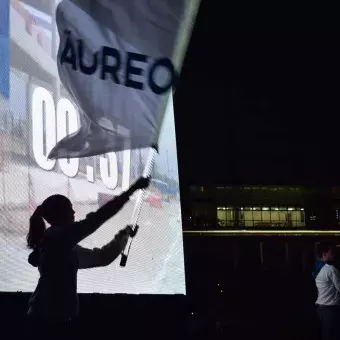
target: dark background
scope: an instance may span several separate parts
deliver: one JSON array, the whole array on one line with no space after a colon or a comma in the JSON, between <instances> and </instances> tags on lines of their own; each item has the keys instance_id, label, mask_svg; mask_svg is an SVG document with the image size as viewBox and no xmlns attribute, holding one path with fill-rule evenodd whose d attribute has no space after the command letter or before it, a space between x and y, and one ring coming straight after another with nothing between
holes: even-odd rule
<instances>
[{"instance_id":1,"label":"dark background","mask_svg":"<svg viewBox=\"0 0 340 340\"><path fill-rule=\"evenodd\" d=\"M182 183L214 181L233 184L246 183L262 184L275 182L306 184L339 182L338 144L339 118L339 63L340 51L338 47L338 24L331 7L275 2L275 6L263 2L252 4L245 2L229 3L211 0L203 1L183 70L182 78L175 97L175 107Z\"/></svg>"}]
</instances>

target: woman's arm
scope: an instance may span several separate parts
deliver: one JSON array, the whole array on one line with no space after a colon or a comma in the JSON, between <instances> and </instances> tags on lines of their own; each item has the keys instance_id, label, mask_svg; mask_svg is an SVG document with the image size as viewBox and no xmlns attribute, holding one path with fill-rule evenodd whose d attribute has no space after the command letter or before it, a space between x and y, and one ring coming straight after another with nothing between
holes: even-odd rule
<instances>
[{"instance_id":1,"label":"woman's arm","mask_svg":"<svg viewBox=\"0 0 340 340\"><path fill-rule=\"evenodd\" d=\"M134 192L138 190L147 188L150 182L150 178L141 178L133 184L128 190L104 205L95 212L90 214L83 220L79 222L74 223L69 227L63 228L63 233L62 237L63 241L69 246L74 247L81 241L90 235L94 232L103 224L121 210L126 203Z\"/></svg>"},{"instance_id":2,"label":"woman's arm","mask_svg":"<svg viewBox=\"0 0 340 340\"><path fill-rule=\"evenodd\" d=\"M79 263L79 269L87 269L91 268L107 266L113 262L119 255L122 252L126 245L131 231L131 227L127 227L119 232L112 241L107 244L101 248L88 249L77 245L76 250Z\"/></svg>"}]
</instances>

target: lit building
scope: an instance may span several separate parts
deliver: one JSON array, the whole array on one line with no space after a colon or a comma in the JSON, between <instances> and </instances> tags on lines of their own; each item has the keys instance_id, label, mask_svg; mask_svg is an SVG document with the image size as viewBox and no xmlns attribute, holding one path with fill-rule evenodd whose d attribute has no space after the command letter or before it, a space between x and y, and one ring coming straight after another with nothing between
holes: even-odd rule
<instances>
[{"instance_id":1,"label":"lit building","mask_svg":"<svg viewBox=\"0 0 340 340\"><path fill-rule=\"evenodd\" d=\"M340 188L318 187L318 188L290 186L215 186L191 186L188 199L189 204L184 210L187 218L185 224L185 229L282 229L332 229L337 228L340 220Z\"/></svg>"}]
</instances>

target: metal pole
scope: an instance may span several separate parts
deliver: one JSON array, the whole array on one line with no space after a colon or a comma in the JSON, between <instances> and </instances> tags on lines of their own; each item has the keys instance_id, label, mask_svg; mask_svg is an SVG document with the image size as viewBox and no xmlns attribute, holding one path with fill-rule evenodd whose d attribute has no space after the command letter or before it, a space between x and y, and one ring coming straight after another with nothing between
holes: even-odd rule
<instances>
[{"instance_id":1,"label":"metal pole","mask_svg":"<svg viewBox=\"0 0 340 340\"><path fill-rule=\"evenodd\" d=\"M170 175L169 160L168 153L168 149L166 150L167 160L167 166L168 178L170 181Z\"/></svg>"},{"instance_id":2,"label":"metal pole","mask_svg":"<svg viewBox=\"0 0 340 340\"><path fill-rule=\"evenodd\" d=\"M260 257L261 265L263 265L264 261L264 256L263 247L263 243L261 240L260 245Z\"/></svg>"},{"instance_id":3,"label":"metal pole","mask_svg":"<svg viewBox=\"0 0 340 340\"><path fill-rule=\"evenodd\" d=\"M142 205L144 201L145 194L145 190L139 190L137 194L138 195L132 216L131 221L131 225L135 231L135 229L142 207ZM154 147L150 150L148 157L144 170L142 177L150 177L154 163L156 154L157 154L157 149L158 148ZM127 260L132 244L132 238L129 238L128 242L122 254L122 256L120 264L121 267L125 267Z\"/></svg>"},{"instance_id":4,"label":"metal pole","mask_svg":"<svg viewBox=\"0 0 340 340\"><path fill-rule=\"evenodd\" d=\"M26 151L27 170L28 190L28 219L30 216L32 212L31 209L32 194L31 191L31 152L32 136L32 120L30 107L31 107L30 91L30 87L32 82L32 78L29 74L28 76L28 80L26 86L26 109L28 113L27 114L27 123L28 121L26 135L27 136Z\"/></svg>"},{"instance_id":5,"label":"metal pole","mask_svg":"<svg viewBox=\"0 0 340 340\"><path fill-rule=\"evenodd\" d=\"M290 263L290 259L289 246L288 242L285 242L285 254L286 264L288 265Z\"/></svg>"}]
</instances>

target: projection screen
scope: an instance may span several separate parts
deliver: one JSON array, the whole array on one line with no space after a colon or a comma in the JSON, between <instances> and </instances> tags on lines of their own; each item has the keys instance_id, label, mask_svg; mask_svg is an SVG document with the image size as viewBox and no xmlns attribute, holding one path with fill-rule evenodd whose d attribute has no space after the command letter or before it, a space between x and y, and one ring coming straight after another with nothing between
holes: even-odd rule
<instances>
[{"instance_id":1,"label":"projection screen","mask_svg":"<svg viewBox=\"0 0 340 340\"><path fill-rule=\"evenodd\" d=\"M64 113L59 102L64 99L72 100L59 81L55 55L58 47L58 39L54 15L57 1L27 0L1 0L0 5L0 172L0 207L1 211L0 226L0 292L30 292L34 290L38 277L38 270L27 263L28 251L25 241L29 218L36 207L51 194L62 194L68 196L73 203L78 221L124 190L142 174L150 150L131 150L88 158L65 160L48 160L47 156L59 136L63 136L79 128L79 114L76 105L72 104L74 108ZM108 267L79 271L78 280L78 292L83 293L172 294L185 294L185 282L178 170L173 103L170 95L159 143L159 150L153 170L152 184L147 192L139 220L140 230L134 242L125 268L119 267L119 259ZM82 242L82 246L91 248L103 246L113 238L116 232L130 223L132 212L136 202L134 196L122 211L91 236ZM38 100L43 101L43 105L38 105Z\"/></svg>"}]
</instances>

